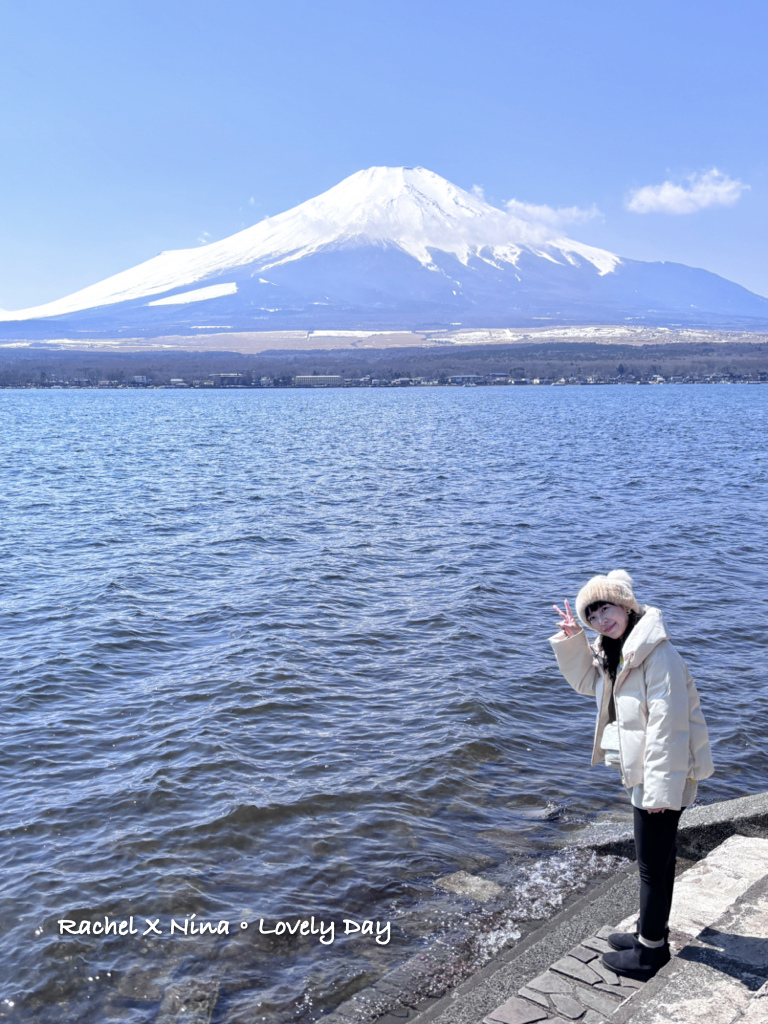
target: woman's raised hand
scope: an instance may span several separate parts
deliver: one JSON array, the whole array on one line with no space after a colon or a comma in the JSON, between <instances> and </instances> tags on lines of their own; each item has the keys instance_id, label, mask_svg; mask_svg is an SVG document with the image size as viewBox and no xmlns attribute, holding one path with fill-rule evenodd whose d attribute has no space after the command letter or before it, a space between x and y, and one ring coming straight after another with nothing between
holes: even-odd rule
<instances>
[{"instance_id":1,"label":"woman's raised hand","mask_svg":"<svg viewBox=\"0 0 768 1024\"><path fill-rule=\"evenodd\" d=\"M565 601L565 613L556 604L553 607L560 617L559 627L568 636L573 636L581 631L581 627L574 617L567 598Z\"/></svg>"}]
</instances>

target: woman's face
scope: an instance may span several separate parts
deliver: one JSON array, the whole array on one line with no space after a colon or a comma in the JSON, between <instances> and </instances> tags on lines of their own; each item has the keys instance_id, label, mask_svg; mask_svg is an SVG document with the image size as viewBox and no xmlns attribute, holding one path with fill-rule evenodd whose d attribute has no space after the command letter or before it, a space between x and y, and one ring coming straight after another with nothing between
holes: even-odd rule
<instances>
[{"instance_id":1,"label":"woman's face","mask_svg":"<svg viewBox=\"0 0 768 1024\"><path fill-rule=\"evenodd\" d=\"M588 624L602 635L615 639L619 639L627 629L628 623L628 612L624 607L606 602L594 609L588 618Z\"/></svg>"}]
</instances>

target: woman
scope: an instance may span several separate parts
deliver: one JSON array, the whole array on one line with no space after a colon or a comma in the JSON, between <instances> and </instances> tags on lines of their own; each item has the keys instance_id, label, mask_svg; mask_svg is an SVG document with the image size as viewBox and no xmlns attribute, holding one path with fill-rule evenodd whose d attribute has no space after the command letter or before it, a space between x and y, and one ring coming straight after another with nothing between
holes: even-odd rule
<instances>
[{"instance_id":1,"label":"woman","mask_svg":"<svg viewBox=\"0 0 768 1024\"><path fill-rule=\"evenodd\" d=\"M602 760L619 769L634 809L634 836L640 879L640 913L637 934L615 933L608 939L615 952L604 954L602 962L616 974L647 980L669 961L668 926L674 880L677 826L682 810L696 798L697 781L713 774L710 745L696 687L680 655L670 643L659 609L639 606L633 593L631 577L621 569L590 579L575 599L577 614L582 623L600 634L591 648L567 601L564 612L553 606L560 617L560 632L550 640L564 677L577 692L596 697L598 712L593 749L592 765Z\"/></svg>"}]
</instances>

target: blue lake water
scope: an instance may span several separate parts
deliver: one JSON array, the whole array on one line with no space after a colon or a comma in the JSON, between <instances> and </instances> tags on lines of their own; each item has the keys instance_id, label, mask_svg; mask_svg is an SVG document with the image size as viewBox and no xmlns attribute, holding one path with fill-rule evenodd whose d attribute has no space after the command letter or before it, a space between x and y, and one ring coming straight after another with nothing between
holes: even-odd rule
<instances>
[{"instance_id":1,"label":"blue lake water","mask_svg":"<svg viewBox=\"0 0 768 1024\"><path fill-rule=\"evenodd\" d=\"M623 816L628 804L611 771L589 768L593 707L560 679L546 639L556 629L551 604L574 595L589 575L621 566L634 574L639 601L658 605L700 688L719 772L699 790L706 802L768 789L764 647L766 623L766 390L758 385L285 391L0 391L2 692L2 892L0 1019L93 1023L173 1020L170 996L192 981L209 984L214 1023L309 1021L427 945L468 911L435 883L452 872L514 864L529 900L518 915L545 913L600 866L553 852L566 834L597 816ZM259 934L259 924L310 917L336 925L334 940ZM133 915L137 935L60 935L58 921L126 921ZM168 934L171 922L230 922L229 935ZM390 922L390 942L342 930L342 920ZM514 933L514 914L495 924L485 951ZM142 935L149 917L163 933Z\"/></svg>"}]
</instances>

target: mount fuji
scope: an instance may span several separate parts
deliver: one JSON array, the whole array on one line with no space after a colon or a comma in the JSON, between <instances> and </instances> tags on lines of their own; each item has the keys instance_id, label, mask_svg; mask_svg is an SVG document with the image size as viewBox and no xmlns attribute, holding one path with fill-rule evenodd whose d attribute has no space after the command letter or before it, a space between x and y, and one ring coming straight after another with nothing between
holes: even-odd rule
<instances>
[{"instance_id":1,"label":"mount fuji","mask_svg":"<svg viewBox=\"0 0 768 1024\"><path fill-rule=\"evenodd\" d=\"M153 337L216 331L334 330L432 330L450 327L544 326L542 321L569 324L633 322L637 324L756 328L768 327L768 300L712 273L674 263L631 260L557 235L547 223L495 207L424 168L373 167L353 174L323 194L220 241L192 249L172 250L56 301L14 312L0 311L0 336L20 338Z\"/></svg>"}]
</instances>

